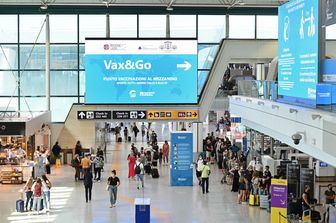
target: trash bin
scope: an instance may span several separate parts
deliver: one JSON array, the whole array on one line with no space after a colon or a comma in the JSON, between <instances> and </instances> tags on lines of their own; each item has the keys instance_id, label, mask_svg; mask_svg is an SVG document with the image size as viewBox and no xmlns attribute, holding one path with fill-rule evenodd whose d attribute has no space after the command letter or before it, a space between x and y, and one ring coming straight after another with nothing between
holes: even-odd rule
<instances>
[{"instance_id":1,"label":"trash bin","mask_svg":"<svg viewBox=\"0 0 336 223\"><path fill-rule=\"evenodd\" d=\"M135 198L135 203L134 201L135 209L135 223L150 223L150 198Z\"/></svg>"}]
</instances>

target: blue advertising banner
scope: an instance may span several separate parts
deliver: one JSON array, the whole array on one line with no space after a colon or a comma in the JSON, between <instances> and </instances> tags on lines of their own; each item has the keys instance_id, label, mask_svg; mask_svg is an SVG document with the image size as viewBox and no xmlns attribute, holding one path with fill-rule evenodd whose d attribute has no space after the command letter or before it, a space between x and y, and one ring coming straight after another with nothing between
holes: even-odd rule
<instances>
[{"instance_id":1,"label":"blue advertising banner","mask_svg":"<svg viewBox=\"0 0 336 223\"><path fill-rule=\"evenodd\" d=\"M197 40L86 40L85 53L86 88L85 97L85 103L90 104L187 104L197 103Z\"/></svg>"},{"instance_id":2,"label":"blue advertising banner","mask_svg":"<svg viewBox=\"0 0 336 223\"><path fill-rule=\"evenodd\" d=\"M336 59L327 59L323 61L322 72L323 78L323 82L332 83L336 83Z\"/></svg>"},{"instance_id":3,"label":"blue advertising banner","mask_svg":"<svg viewBox=\"0 0 336 223\"><path fill-rule=\"evenodd\" d=\"M318 84L317 87L317 91L316 104L319 105L331 105L332 101L332 86L329 84Z\"/></svg>"},{"instance_id":4,"label":"blue advertising banner","mask_svg":"<svg viewBox=\"0 0 336 223\"><path fill-rule=\"evenodd\" d=\"M171 186L193 186L193 136L191 132L171 132L171 147L170 158L171 162L170 167L170 182Z\"/></svg>"},{"instance_id":5,"label":"blue advertising banner","mask_svg":"<svg viewBox=\"0 0 336 223\"><path fill-rule=\"evenodd\" d=\"M278 72L278 80L279 84L278 91L279 96L283 96L283 100L294 101L310 104L315 104L316 96L316 84L318 83L319 65L319 51L318 42L319 38L318 27L319 24L318 19L318 9L319 5L318 0L297 0L295 1L291 1L279 7L279 29L278 52L279 61ZM296 98L299 100L292 100Z\"/></svg>"}]
</instances>

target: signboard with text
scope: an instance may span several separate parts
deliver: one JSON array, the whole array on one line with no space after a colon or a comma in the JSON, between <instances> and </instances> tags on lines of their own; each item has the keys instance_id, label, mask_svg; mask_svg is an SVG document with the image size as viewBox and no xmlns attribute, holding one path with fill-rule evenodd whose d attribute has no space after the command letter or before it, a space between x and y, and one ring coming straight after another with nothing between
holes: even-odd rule
<instances>
[{"instance_id":1,"label":"signboard with text","mask_svg":"<svg viewBox=\"0 0 336 223\"><path fill-rule=\"evenodd\" d=\"M147 119L147 111L113 111L113 119L139 119L144 120L142 119Z\"/></svg>"},{"instance_id":2,"label":"signboard with text","mask_svg":"<svg viewBox=\"0 0 336 223\"><path fill-rule=\"evenodd\" d=\"M287 201L288 197L287 184L287 180L281 179L272 179L271 186L271 222L274 223L282 223L287 222L286 217L287 219ZM283 217L279 217L280 213Z\"/></svg>"},{"instance_id":3,"label":"signboard with text","mask_svg":"<svg viewBox=\"0 0 336 223\"><path fill-rule=\"evenodd\" d=\"M85 104L193 104L197 103L197 40L161 39L149 39L145 40L133 39L126 40L110 39L86 39L85 44L85 62L86 82Z\"/></svg>"},{"instance_id":4,"label":"signboard with text","mask_svg":"<svg viewBox=\"0 0 336 223\"><path fill-rule=\"evenodd\" d=\"M278 52L279 63L278 68L278 93L282 100L296 103L315 104L316 96L316 84L318 83L319 75L319 18L319 0L301 0L299 1L291 1L279 7L279 29Z\"/></svg>"},{"instance_id":5,"label":"signboard with text","mask_svg":"<svg viewBox=\"0 0 336 223\"><path fill-rule=\"evenodd\" d=\"M170 163L170 182L171 186L193 186L193 136L191 132L171 132L171 147L170 158L171 162Z\"/></svg>"},{"instance_id":6,"label":"signboard with text","mask_svg":"<svg viewBox=\"0 0 336 223\"><path fill-rule=\"evenodd\" d=\"M149 110L148 113L148 120L197 120L198 118L198 111L196 110Z\"/></svg>"},{"instance_id":7,"label":"signboard with text","mask_svg":"<svg viewBox=\"0 0 336 223\"><path fill-rule=\"evenodd\" d=\"M77 119L82 120L100 120L111 119L111 111L77 111Z\"/></svg>"}]
</instances>

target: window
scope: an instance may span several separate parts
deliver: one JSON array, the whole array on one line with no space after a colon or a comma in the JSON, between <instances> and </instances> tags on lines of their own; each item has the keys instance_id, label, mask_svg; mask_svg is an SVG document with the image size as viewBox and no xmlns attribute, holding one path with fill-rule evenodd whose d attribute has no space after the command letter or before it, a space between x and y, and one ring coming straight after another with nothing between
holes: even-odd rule
<instances>
[{"instance_id":1,"label":"window","mask_svg":"<svg viewBox=\"0 0 336 223\"><path fill-rule=\"evenodd\" d=\"M201 92L203 89L209 74L209 71L199 71L198 74L198 94L200 97Z\"/></svg>"},{"instance_id":2,"label":"window","mask_svg":"<svg viewBox=\"0 0 336 223\"><path fill-rule=\"evenodd\" d=\"M79 45L79 67L80 69L84 69L85 67L84 59L85 47L84 45Z\"/></svg>"},{"instance_id":3,"label":"window","mask_svg":"<svg viewBox=\"0 0 336 223\"><path fill-rule=\"evenodd\" d=\"M260 39L277 39L278 37L278 16L257 16L257 38Z\"/></svg>"},{"instance_id":4,"label":"window","mask_svg":"<svg viewBox=\"0 0 336 223\"><path fill-rule=\"evenodd\" d=\"M50 42L53 43L70 43L77 42L77 15L50 15Z\"/></svg>"},{"instance_id":5,"label":"window","mask_svg":"<svg viewBox=\"0 0 336 223\"><path fill-rule=\"evenodd\" d=\"M19 17L20 43L35 43L36 39L38 43L44 43L45 41L45 15L20 15ZM39 34L40 31L40 36Z\"/></svg>"},{"instance_id":6,"label":"window","mask_svg":"<svg viewBox=\"0 0 336 223\"><path fill-rule=\"evenodd\" d=\"M79 15L79 31L80 35L79 42L84 43L86 37L106 37L106 15Z\"/></svg>"},{"instance_id":7,"label":"window","mask_svg":"<svg viewBox=\"0 0 336 223\"><path fill-rule=\"evenodd\" d=\"M17 83L17 72L7 71L0 71L0 81L1 85L0 92L0 96L17 96L18 92Z\"/></svg>"},{"instance_id":8,"label":"window","mask_svg":"<svg viewBox=\"0 0 336 223\"><path fill-rule=\"evenodd\" d=\"M52 121L55 122L64 122L68 114L73 103L77 103L78 102L78 98L76 97L52 97L51 100L51 107Z\"/></svg>"},{"instance_id":9,"label":"window","mask_svg":"<svg viewBox=\"0 0 336 223\"><path fill-rule=\"evenodd\" d=\"M178 37L183 38L187 37L192 38L196 38L196 16L194 15L171 15L170 18L170 36L173 37Z\"/></svg>"},{"instance_id":10,"label":"window","mask_svg":"<svg viewBox=\"0 0 336 223\"><path fill-rule=\"evenodd\" d=\"M20 66L22 70L25 69L45 69L45 45L35 45L34 49L33 46L34 45L21 45L20 48Z\"/></svg>"},{"instance_id":11,"label":"window","mask_svg":"<svg viewBox=\"0 0 336 223\"><path fill-rule=\"evenodd\" d=\"M230 38L245 39L254 39L255 37L255 16L245 15L233 15L229 17L229 30L230 28L229 36Z\"/></svg>"},{"instance_id":12,"label":"window","mask_svg":"<svg viewBox=\"0 0 336 223\"><path fill-rule=\"evenodd\" d=\"M22 112L23 111L45 111L47 110L47 106L46 99L45 97L24 97L26 98L21 97L20 100L20 104Z\"/></svg>"},{"instance_id":13,"label":"window","mask_svg":"<svg viewBox=\"0 0 336 223\"><path fill-rule=\"evenodd\" d=\"M137 36L137 15L110 15L110 36L113 37L122 37L129 38L133 37L136 38Z\"/></svg>"},{"instance_id":14,"label":"window","mask_svg":"<svg viewBox=\"0 0 336 223\"><path fill-rule=\"evenodd\" d=\"M45 80L45 71L25 71L20 74L20 78L21 88L20 88L22 97L23 96L45 96L45 85L46 87Z\"/></svg>"},{"instance_id":15,"label":"window","mask_svg":"<svg viewBox=\"0 0 336 223\"><path fill-rule=\"evenodd\" d=\"M16 97L0 97L0 110L3 111L7 110L8 111L17 111L18 109L18 98Z\"/></svg>"},{"instance_id":16,"label":"window","mask_svg":"<svg viewBox=\"0 0 336 223\"><path fill-rule=\"evenodd\" d=\"M148 38L161 37L166 37L166 15L140 15L139 18L139 36L142 37Z\"/></svg>"},{"instance_id":17,"label":"window","mask_svg":"<svg viewBox=\"0 0 336 223\"><path fill-rule=\"evenodd\" d=\"M77 45L65 45L61 44L63 45L51 45L50 54L50 59L51 69L77 69L78 64L78 60Z\"/></svg>"},{"instance_id":18,"label":"window","mask_svg":"<svg viewBox=\"0 0 336 223\"><path fill-rule=\"evenodd\" d=\"M18 41L18 26L17 21L18 23L18 16L16 15L0 15L0 43L17 43Z\"/></svg>"},{"instance_id":19,"label":"window","mask_svg":"<svg viewBox=\"0 0 336 223\"><path fill-rule=\"evenodd\" d=\"M328 40L332 39L336 39L336 24L329 26L326 27L326 39Z\"/></svg>"},{"instance_id":20,"label":"window","mask_svg":"<svg viewBox=\"0 0 336 223\"><path fill-rule=\"evenodd\" d=\"M218 51L219 47L218 45L198 45L198 68L201 69L211 69L213 63L215 59L215 57Z\"/></svg>"},{"instance_id":21,"label":"window","mask_svg":"<svg viewBox=\"0 0 336 223\"><path fill-rule=\"evenodd\" d=\"M53 96L57 95L57 96L61 95L62 96L77 96L78 94L78 72L76 71L52 71L50 75L51 91L51 95Z\"/></svg>"},{"instance_id":22,"label":"window","mask_svg":"<svg viewBox=\"0 0 336 223\"><path fill-rule=\"evenodd\" d=\"M79 82L80 88L80 96L84 96L85 94L85 73L84 71L80 71L80 81L79 79L80 84Z\"/></svg>"},{"instance_id":23,"label":"window","mask_svg":"<svg viewBox=\"0 0 336 223\"><path fill-rule=\"evenodd\" d=\"M0 49L0 69L17 69L18 67L18 49L17 45L1 45L2 49Z\"/></svg>"},{"instance_id":24,"label":"window","mask_svg":"<svg viewBox=\"0 0 336 223\"><path fill-rule=\"evenodd\" d=\"M226 16L224 15L199 15L198 18L198 42L203 43L218 43L222 40L221 39L225 38L226 30L225 31L226 23Z\"/></svg>"}]
</instances>

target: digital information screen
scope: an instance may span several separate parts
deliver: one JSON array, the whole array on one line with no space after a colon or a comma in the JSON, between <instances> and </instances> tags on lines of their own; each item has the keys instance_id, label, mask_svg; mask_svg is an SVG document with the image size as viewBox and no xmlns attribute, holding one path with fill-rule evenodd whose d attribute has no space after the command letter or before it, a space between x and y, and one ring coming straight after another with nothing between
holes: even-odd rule
<instances>
[{"instance_id":1,"label":"digital information screen","mask_svg":"<svg viewBox=\"0 0 336 223\"><path fill-rule=\"evenodd\" d=\"M278 50L279 63L278 68L278 79L279 85L277 93L285 98L298 98L304 103L315 103L316 95L316 86L318 82L319 70L318 72L319 62L319 53L318 42L319 38L318 29L319 22L318 21L318 0L302 0L298 1L292 1L279 7L279 27Z\"/></svg>"},{"instance_id":2,"label":"digital information screen","mask_svg":"<svg viewBox=\"0 0 336 223\"><path fill-rule=\"evenodd\" d=\"M85 44L85 62L86 82L85 104L192 104L197 103L197 40L128 40L94 39L86 39Z\"/></svg>"}]
</instances>

